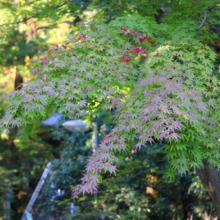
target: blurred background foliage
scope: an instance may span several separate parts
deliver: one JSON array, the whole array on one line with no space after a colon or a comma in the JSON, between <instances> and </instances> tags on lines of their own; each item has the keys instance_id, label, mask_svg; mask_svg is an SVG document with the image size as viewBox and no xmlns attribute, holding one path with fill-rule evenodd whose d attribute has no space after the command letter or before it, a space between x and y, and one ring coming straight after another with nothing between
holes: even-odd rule
<instances>
[{"instance_id":1,"label":"blurred background foliage","mask_svg":"<svg viewBox=\"0 0 220 220\"><path fill-rule=\"evenodd\" d=\"M92 130L83 133L75 132L70 132L59 126L52 127L40 125L40 121L34 123L35 135L27 140L16 139L17 129L12 129L9 136L2 135L0 141L0 219L8 219L19 220L22 215L43 172L48 161L52 162L51 171L33 208L33 217L38 220L55 219L81 219L85 220L96 219L106 220L111 219L148 219L152 220L173 219L187 219L187 213L192 211L196 214L194 219L201 219L201 215L205 210L215 216L214 208L209 197L194 172L189 173L185 176L176 175L175 180L169 181L164 178L164 172L168 163L162 145L147 146L136 152L132 148L120 155L124 161L119 168L116 176L111 176L107 173L103 175L104 181L100 184L97 198L92 195L87 195L75 201L71 196L71 187L79 183L87 159L93 149ZM122 0L118 1L112 0L65 0L34 0L0 0L0 105L0 118L4 115L7 102L5 96L12 91L21 87L22 83L34 77L31 73L31 60L42 58L43 54L51 48L53 44L60 44L75 33L79 32L82 22L97 21L109 22L118 16L138 13L144 16L154 16L157 21L162 17L161 5L165 1L135 0ZM104 113L99 118L93 119L98 124L98 142L100 143L105 135L114 127L113 113ZM162 6L169 7L170 0Z\"/></svg>"}]
</instances>

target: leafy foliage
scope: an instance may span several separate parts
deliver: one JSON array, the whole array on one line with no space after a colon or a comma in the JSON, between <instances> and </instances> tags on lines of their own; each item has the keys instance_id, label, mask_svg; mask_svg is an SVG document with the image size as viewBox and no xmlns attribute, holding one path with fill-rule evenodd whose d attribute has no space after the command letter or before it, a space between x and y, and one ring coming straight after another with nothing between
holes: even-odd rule
<instances>
[{"instance_id":1,"label":"leafy foliage","mask_svg":"<svg viewBox=\"0 0 220 220\"><path fill-rule=\"evenodd\" d=\"M156 24L152 16L144 17L137 15L118 17L108 25L89 23L88 30L84 31L81 35L67 41L60 47L56 44L52 51L48 52L43 60L35 62L33 71L36 75L36 79L32 80L20 91L16 91L9 96L9 103L6 114L1 123L2 132L7 131L9 126L22 126L21 135L27 135L31 133L31 120L37 120L45 118L52 109L61 110L63 114L82 116L91 114L97 116L104 110L116 109L116 116L117 126L113 129L94 154L90 156L86 168L86 173L82 179L82 184L75 187L72 193L76 196L80 193L92 192L96 191L96 185L100 182L99 175L102 170L116 173L116 168L115 164L119 162L114 153L126 149L133 144L138 149L147 142L159 141L166 144L166 150L171 166L167 168L167 177L174 177L176 172L183 173L192 168L202 166L202 159L209 158L211 165L219 167L218 158L220 157L218 140L219 136L219 70L215 67L217 54L199 38L199 32L203 33L207 40L217 39L217 34L208 31L204 28L198 32L195 31L200 23L190 11L202 11L215 2L193 2L188 6L189 0L179 4L175 1L172 5L172 11L165 16L163 25ZM181 16L180 20L174 18ZM219 11L215 11L217 16ZM190 10L186 11L187 6Z\"/></svg>"},{"instance_id":2,"label":"leafy foliage","mask_svg":"<svg viewBox=\"0 0 220 220\"><path fill-rule=\"evenodd\" d=\"M63 127L56 127L52 132L55 139L62 140L60 155L60 159L54 159L52 162L52 169L33 208L34 212L34 218L47 219L52 216L65 220L70 218L83 219L139 219L162 219L166 218L181 219L185 219L188 212L194 210L200 217L204 209L210 213L212 205L206 192L205 192L198 179L194 177L193 171L186 175L176 175L173 181L168 181L164 176L164 172L168 163L163 145L159 144L147 145L139 150L130 149L117 157L124 158L118 169L117 175L113 176L108 172L101 175L103 179L99 187L99 191L97 197L87 195L74 201L75 209L72 215L69 214L70 205L73 201L70 192L72 186L76 185L78 181L82 176L81 171L86 164L86 158L92 151L91 130L83 133L66 131ZM95 119L98 127L98 144L102 141L106 141L106 136L115 125L109 122L113 120L107 114L103 114ZM187 192L190 188L190 194Z\"/></svg>"}]
</instances>

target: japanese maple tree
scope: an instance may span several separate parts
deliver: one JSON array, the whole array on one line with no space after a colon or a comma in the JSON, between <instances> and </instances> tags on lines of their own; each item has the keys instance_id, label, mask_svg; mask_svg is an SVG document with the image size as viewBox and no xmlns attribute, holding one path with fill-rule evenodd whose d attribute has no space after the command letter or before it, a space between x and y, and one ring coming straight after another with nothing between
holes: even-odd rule
<instances>
[{"instance_id":1,"label":"japanese maple tree","mask_svg":"<svg viewBox=\"0 0 220 220\"><path fill-rule=\"evenodd\" d=\"M213 39L218 41L218 35L208 30L210 26L204 26L207 21L202 17L198 20L198 14L202 12L208 13L207 8L213 6L217 1L208 2L190 1L180 1L174 1L172 5L172 11L165 16L163 25L158 25L154 20L154 16L144 17L137 14L117 18L109 24L87 23L87 29L80 34L64 42L61 46L55 45L46 53L43 59L35 62L33 72L37 77L26 83L20 91L15 91L9 95L9 104L5 115L0 124L2 132L9 132L9 126L21 126L20 135L24 136L31 135L31 121L43 119L54 109L59 110L65 115L80 117L88 115L98 116L106 109L110 110L115 109L117 125L103 141L95 152L89 157L82 183L73 189L74 196L78 196L80 192L84 193L96 191L100 178L99 174L103 171L116 172L116 165L119 161L114 154L123 150L132 145L136 148L141 148L147 143L164 142L170 165L167 169L167 177L173 178L176 172L183 173L189 170L202 167L204 159L208 159L211 167L220 167L219 136L219 70L216 63L217 55L209 45L213 45ZM213 7L215 16L219 15L218 7ZM210 17L208 22L218 22L215 17ZM191 13L195 10L199 13Z\"/></svg>"}]
</instances>

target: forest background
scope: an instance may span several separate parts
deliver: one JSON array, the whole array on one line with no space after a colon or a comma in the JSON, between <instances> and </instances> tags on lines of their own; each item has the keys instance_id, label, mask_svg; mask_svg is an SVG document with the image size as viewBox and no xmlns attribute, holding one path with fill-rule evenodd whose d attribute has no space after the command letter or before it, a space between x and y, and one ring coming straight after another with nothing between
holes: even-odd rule
<instances>
[{"instance_id":1,"label":"forest background","mask_svg":"<svg viewBox=\"0 0 220 220\"><path fill-rule=\"evenodd\" d=\"M24 140L17 138L18 128L10 129L11 133L7 135L2 134L0 141L0 219L11 219L16 220L20 219L48 161L52 161L51 171L41 192L32 210L34 219L121 219L186 219L193 215L193 219L205 219L205 211L215 220L218 213L209 194L194 169L190 170L185 174L176 174L173 179L168 179L164 174L169 163L163 143L147 144L138 150L130 147L129 151L123 152L120 156L124 158L115 176L108 173L102 174L103 180L99 187L98 196L88 195L74 199L71 195L71 188L79 183L86 165L86 160L93 150L92 129L84 133L67 131L59 124L53 127L41 125L39 121L34 126L34 135ZM85 24L92 21L100 21L107 24L121 16L131 16L135 14L153 17L157 25L163 25L167 14L175 12L196 14L198 26L201 24L207 7L213 7L218 1L149 1L145 0L137 1L79 1L70 1L48 0L40 1L16 0L12 1L0 0L0 25L1 29L0 38L0 71L1 119L4 115L8 101L5 96L16 89L20 91L22 83L35 77L31 71L33 68L31 60L44 58L45 54L57 44L62 47L67 39L81 33ZM115 127L114 111L104 111L101 115L94 119L98 126L98 144ZM197 34L203 45L209 47L218 54L220 47L220 42L218 38L218 30L213 28L207 21L203 28L204 32ZM195 5L199 2L200 8L195 11ZM74 118L65 116L62 120L69 120ZM216 57L216 67L219 63L220 58ZM215 19L219 17L215 10ZM218 28L218 21L213 25ZM148 44L153 44L149 39ZM52 112L47 117L56 113Z\"/></svg>"}]
</instances>

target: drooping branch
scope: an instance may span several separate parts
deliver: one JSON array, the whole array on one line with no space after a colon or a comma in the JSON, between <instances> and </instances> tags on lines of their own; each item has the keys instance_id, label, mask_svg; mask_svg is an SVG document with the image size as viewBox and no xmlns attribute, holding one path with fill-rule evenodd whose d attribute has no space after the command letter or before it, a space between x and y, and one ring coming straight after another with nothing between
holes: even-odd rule
<instances>
[{"instance_id":1,"label":"drooping branch","mask_svg":"<svg viewBox=\"0 0 220 220\"><path fill-rule=\"evenodd\" d=\"M207 13L212 11L215 7L220 7L220 4L218 4L212 7L208 7L206 11L205 12L204 17L202 22L196 30L197 31L202 28L202 27L205 23L207 19ZM211 23L210 26L215 29L217 28L214 28L214 27Z\"/></svg>"},{"instance_id":2,"label":"drooping branch","mask_svg":"<svg viewBox=\"0 0 220 220\"><path fill-rule=\"evenodd\" d=\"M9 26L9 25L13 25L18 24L22 22L26 22L31 19L41 15L46 15L47 13L45 12L47 9L38 13L35 13L35 14L28 17L22 18L17 21L9 23L7 23L0 25L0 27L2 27L6 25ZM71 3L75 0L68 0L66 1L65 1L61 3L50 8L48 8L48 10L53 10L61 7L69 3Z\"/></svg>"}]
</instances>

